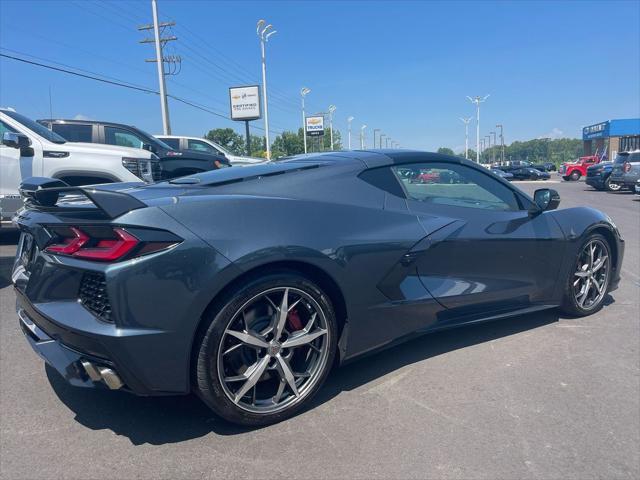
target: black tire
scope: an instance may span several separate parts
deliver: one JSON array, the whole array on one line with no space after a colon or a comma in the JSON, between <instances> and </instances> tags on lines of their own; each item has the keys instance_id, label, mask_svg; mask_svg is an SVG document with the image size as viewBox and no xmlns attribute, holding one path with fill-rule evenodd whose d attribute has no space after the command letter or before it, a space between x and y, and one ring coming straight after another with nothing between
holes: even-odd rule
<instances>
[{"instance_id":1,"label":"black tire","mask_svg":"<svg viewBox=\"0 0 640 480\"><path fill-rule=\"evenodd\" d=\"M570 181L570 177L568 176L563 176L563 178L562 176L563 180L568 181Z\"/></svg>"},{"instance_id":2,"label":"black tire","mask_svg":"<svg viewBox=\"0 0 640 480\"><path fill-rule=\"evenodd\" d=\"M206 330L200 336L195 359L195 390L202 400L218 415L231 422L245 426L257 427L276 423L295 415L307 406L309 402L321 387L330 371L335 359L337 344L337 324L334 311L329 297L314 283L298 273L284 270L271 273L253 280L235 289L218 302L216 308L211 309ZM226 328L232 321L236 313L246 302L268 289L289 287L301 290L313 298L322 310L326 319L328 333L327 340L328 353L327 360L322 369L318 371L315 382L311 388L301 395L301 399L283 410L272 413L257 413L249 411L236 404L225 394L218 371L218 351Z\"/></svg>"},{"instance_id":3,"label":"black tire","mask_svg":"<svg viewBox=\"0 0 640 480\"><path fill-rule=\"evenodd\" d=\"M621 190L621 186L619 184L611 183L610 178L611 177L607 177L604 184L604 189L608 191L613 192L619 191ZM613 185L614 187L611 186Z\"/></svg>"},{"instance_id":4,"label":"black tire","mask_svg":"<svg viewBox=\"0 0 640 480\"><path fill-rule=\"evenodd\" d=\"M573 181L578 181L581 177L581 175L579 171L573 171L570 175L570 179Z\"/></svg>"},{"instance_id":5,"label":"black tire","mask_svg":"<svg viewBox=\"0 0 640 480\"><path fill-rule=\"evenodd\" d=\"M611 246L605 237L599 234L592 234L583 241L578 251L578 256L575 260L565 282L564 289L563 302L560 308L563 312L569 315L579 317L590 315L599 311L602 307L606 297L611 278L611 263L612 259L611 250ZM607 275L603 287L605 293L596 304L588 308L584 308L579 305L574 292L573 284L580 259L580 255L588 244L595 240L600 241L606 250L609 261L607 265Z\"/></svg>"}]
</instances>

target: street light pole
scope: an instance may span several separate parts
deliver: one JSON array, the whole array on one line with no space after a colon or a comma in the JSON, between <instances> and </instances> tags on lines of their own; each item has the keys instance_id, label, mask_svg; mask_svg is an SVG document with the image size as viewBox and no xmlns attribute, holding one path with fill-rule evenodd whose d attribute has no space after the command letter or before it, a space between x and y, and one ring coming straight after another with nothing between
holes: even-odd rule
<instances>
[{"instance_id":1,"label":"street light pole","mask_svg":"<svg viewBox=\"0 0 640 480\"><path fill-rule=\"evenodd\" d=\"M387 136L385 135L387 134L380 134L378 138L379 138L379 148L382 149L382 138ZM375 144L374 147L375 149Z\"/></svg>"},{"instance_id":2,"label":"street light pole","mask_svg":"<svg viewBox=\"0 0 640 480\"><path fill-rule=\"evenodd\" d=\"M256 31L260 41L261 51L263 91L263 97L265 128L266 154L266 159L271 160L271 154L269 134L268 113L268 103L266 79L266 68L265 49L265 45L269 38L271 36L276 33L271 24L265 25L266 21L261 19L257 23L257 27Z\"/></svg>"},{"instance_id":3,"label":"street light pole","mask_svg":"<svg viewBox=\"0 0 640 480\"><path fill-rule=\"evenodd\" d=\"M489 94L482 98L478 96L472 98L468 96L467 97L472 103L476 104L476 108L477 112L476 119L477 123L476 128L476 145L477 149L476 156L476 160L479 164L480 160L480 103L483 103L489 96Z\"/></svg>"},{"instance_id":4,"label":"street light pole","mask_svg":"<svg viewBox=\"0 0 640 480\"><path fill-rule=\"evenodd\" d=\"M367 127L367 125L365 124L361 126L360 139L361 149L363 150L365 149L364 136L364 131Z\"/></svg>"},{"instance_id":5,"label":"street light pole","mask_svg":"<svg viewBox=\"0 0 640 480\"><path fill-rule=\"evenodd\" d=\"M385 138L385 148L389 148L389 138L387 138L389 137Z\"/></svg>"},{"instance_id":6,"label":"street light pole","mask_svg":"<svg viewBox=\"0 0 640 480\"><path fill-rule=\"evenodd\" d=\"M375 150L376 146L376 132L380 132L380 129L374 129L373 132L373 147Z\"/></svg>"},{"instance_id":7,"label":"street light pole","mask_svg":"<svg viewBox=\"0 0 640 480\"><path fill-rule=\"evenodd\" d=\"M347 118L348 126L348 149L351 150L351 122L355 119L353 118L355 117L351 116Z\"/></svg>"},{"instance_id":8,"label":"street light pole","mask_svg":"<svg viewBox=\"0 0 640 480\"><path fill-rule=\"evenodd\" d=\"M306 128L305 103L305 99L306 95L310 93L312 90L306 87L303 87L300 92L301 96L302 104L302 128L304 148L304 153L307 154L307 141Z\"/></svg>"},{"instance_id":9,"label":"street light pole","mask_svg":"<svg viewBox=\"0 0 640 480\"><path fill-rule=\"evenodd\" d=\"M503 162L505 161L504 152L504 142L503 129L503 125L501 124L497 124L495 127L500 129L501 149L501 162Z\"/></svg>"},{"instance_id":10,"label":"street light pole","mask_svg":"<svg viewBox=\"0 0 640 480\"><path fill-rule=\"evenodd\" d=\"M334 148L333 134L332 121L333 113L336 109L335 105L330 105L328 109L329 114L330 134L330 142L331 148L330 148L333 152Z\"/></svg>"},{"instance_id":11,"label":"street light pole","mask_svg":"<svg viewBox=\"0 0 640 480\"><path fill-rule=\"evenodd\" d=\"M497 144L496 137L496 132L494 131L495 132L490 132L490 135L493 135L493 149L491 152L492 163L495 163L495 148Z\"/></svg>"},{"instance_id":12,"label":"street light pole","mask_svg":"<svg viewBox=\"0 0 640 480\"><path fill-rule=\"evenodd\" d=\"M465 125L465 159L468 159L468 126L472 118L473 117L464 118L460 117L460 119Z\"/></svg>"}]
</instances>

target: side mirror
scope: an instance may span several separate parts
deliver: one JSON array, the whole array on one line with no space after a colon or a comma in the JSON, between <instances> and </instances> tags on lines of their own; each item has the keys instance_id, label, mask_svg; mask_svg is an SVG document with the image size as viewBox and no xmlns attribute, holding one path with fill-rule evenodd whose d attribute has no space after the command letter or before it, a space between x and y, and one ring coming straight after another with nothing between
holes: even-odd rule
<instances>
[{"instance_id":1,"label":"side mirror","mask_svg":"<svg viewBox=\"0 0 640 480\"><path fill-rule=\"evenodd\" d=\"M9 147L19 149L28 148L31 144L31 142L27 136L19 133L11 132L5 132L2 139L2 144Z\"/></svg>"},{"instance_id":2,"label":"side mirror","mask_svg":"<svg viewBox=\"0 0 640 480\"><path fill-rule=\"evenodd\" d=\"M560 197L558 192L552 189L539 189L534 192L534 197L533 197L535 206L533 213L539 213L543 211L554 210L559 206L560 202Z\"/></svg>"},{"instance_id":3,"label":"side mirror","mask_svg":"<svg viewBox=\"0 0 640 480\"><path fill-rule=\"evenodd\" d=\"M156 149L153 145L149 144L143 144L142 148L153 153L157 153Z\"/></svg>"}]
</instances>

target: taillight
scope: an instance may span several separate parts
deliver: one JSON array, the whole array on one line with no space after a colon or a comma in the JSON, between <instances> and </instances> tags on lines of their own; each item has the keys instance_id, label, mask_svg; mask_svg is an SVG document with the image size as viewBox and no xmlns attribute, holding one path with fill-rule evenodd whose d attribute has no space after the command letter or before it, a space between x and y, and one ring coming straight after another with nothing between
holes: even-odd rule
<instances>
[{"instance_id":1,"label":"taillight","mask_svg":"<svg viewBox=\"0 0 640 480\"><path fill-rule=\"evenodd\" d=\"M49 228L54 235L53 243L44 248L46 252L59 255L65 255L92 261L112 262L155 252L176 245L180 241L170 241L166 238L162 238L158 241L147 239L141 239L130 232L121 227L94 226L80 227L55 226Z\"/></svg>"},{"instance_id":2,"label":"taillight","mask_svg":"<svg viewBox=\"0 0 640 480\"><path fill-rule=\"evenodd\" d=\"M631 169L632 167L631 163L627 162L625 162L622 168L624 173L628 173Z\"/></svg>"}]
</instances>

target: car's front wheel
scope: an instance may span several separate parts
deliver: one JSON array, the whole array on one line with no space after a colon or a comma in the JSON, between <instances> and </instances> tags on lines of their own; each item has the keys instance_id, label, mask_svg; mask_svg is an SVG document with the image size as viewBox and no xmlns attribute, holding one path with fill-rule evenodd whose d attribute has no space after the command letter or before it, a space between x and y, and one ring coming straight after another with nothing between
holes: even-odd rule
<instances>
[{"instance_id":1,"label":"car's front wheel","mask_svg":"<svg viewBox=\"0 0 640 480\"><path fill-rule=\"evenodd\" d=\"M612 259L610 246L606 238L599 234L593 234L584 241L579 251L577 258L566 282L562 310L570 315L583 316L594 313L601 308L608 290L611 274Z\"/></svg>"},{"instance_id":2,"label":"car's front wheel","mask_svg":"<svg viewBox=\"0 0 640 480\"><path fill-rule=\"evenodd\" d=\"M608 177L605 182L605 189L609 191L618 191L621 189L621 185L616 183L611 182L611 181L610 177Z\"/></svg>"},{"instance_id":3,"label":"car's front wheel","mask_svg":"<svg viewBox=\"0 0 640 480\"><path fill-rule=\"evenodd\" d=\"M330 300L316 284L293 272L280 272L261 277L233 291L222 301L218 310L212 314L207 330L203 333L197 354L196 371L196 388L201 398L219 415L232 422L249 426L265 425L281 421L299 412L318 390L328 375L335 355L337 342L337 324Z\"/></svg>"},{"instance_id":4,"label":"car's front wheel","mask_svg":"<svg viewBox=\"0 0 640 480\"><path fill-rule=\"evenodd\" d=\"M577 181L580 179L581 175L579 171L575 171L570 174L570 179L573 181Z\"/></svg>"}]
</instances>

